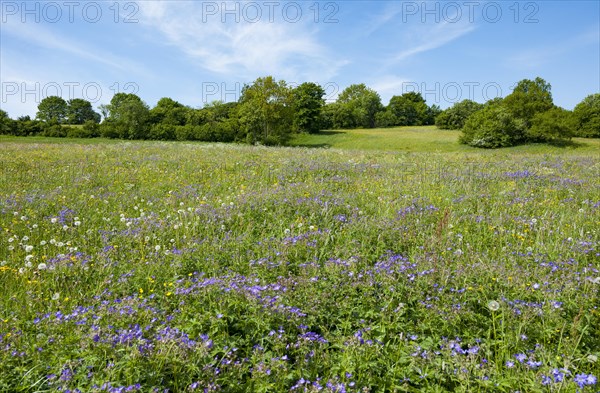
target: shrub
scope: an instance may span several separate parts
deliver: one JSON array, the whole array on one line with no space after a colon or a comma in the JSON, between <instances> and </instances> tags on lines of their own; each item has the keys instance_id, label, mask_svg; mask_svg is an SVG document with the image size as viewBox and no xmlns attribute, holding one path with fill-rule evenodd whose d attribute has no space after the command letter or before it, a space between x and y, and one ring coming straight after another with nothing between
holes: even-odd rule
<instances>
[{"instance_id":1,"label":"shrub","mask_svg":"<svg viewBox=\"0 0 600 393\"><path fill-rule=\"evenodd\" d=\"M588 96L581 101L573 110L576 130L576 136L587 137L600 137L600 93L596 93Z\"/></svg>"},{"instance_id":2,"label":"shrub","mask_svg":"<svg viewBox=\"0 0 600 393\"><path fill-rule=\"evenodd\" d=\"M49 121L45 126L41 134L42 136L51 137L66 137L67 135L67 131L68 127L65 127L55 122Z\"/></svg>"},{"instance_id":3,"label":"shrub","mask_svg":"<svg viewBox=\"0 0 600 393\"><path fill-rule=\"evenodd\" d=\"M100 136L100 127L98 123L94 120L88 120L86 121L85 121L82 128L87 131L90 135L90 137L96 137Z\"/></svg>"},{"instance_id":4,"label":"shrub","mask_svg":"<svg viewBox=\"0 0 600 393\"><path fill-rule=\"evenodd\" d=\"M12 127L13 135L20 136L31 136L41 134L44 130L44 123L38 120L31 120L28 115L17 119Z\"/></svg>"},{"instance_id":5,"label":"shrub","mask_svg":"<svg viewBox=\"0 0 600 393\"><path fill-rule=\"evenodd\" d=\"M194 127L194 133L193 135L195 140L207 142L212 142L218 139L215 136L214 128L213 124L209 123L202 124L204 125Z\"/></svg>"},{"instance_id":6,"label":"shrub","mask_svg":"<svg viewBox=\"0 0 600 393\"><path fill-rule=\"evenodd\" d=\"M525 125L522 120L514 118L510 111L502 105L489 106L473 114L466 122L462 134L459 139L460 143L476 147L489 148L495 148L512 146L523 142L525 138Z\"/></svg>"},{"instance_id":7,"label":"shrub","mask_svg":"<svg viewBox=\"0 0 600 393\"><path fill-rule=\"evenodd\" d=\"M149 139L156 140L174 140L176 132L175 131L176 126L168 124L159 123L157 124L153 124L149 132Z\"/></svg>"},{"instance_id":8,"label":"shrub","mask_svg":"<svg viewBox=\"0 0 600 393\"><path fill-rule=\"evenodd\" d=\"M66 137L73 138L91 138L92 134L89 129L85 129L82 127L65 127L66 129Z\"/></svg>"},{"instance_id":9,"label":"shrub","mask_svg":"<svg viewBox=\"0 0 600 393\"><path fill-rule=\"evenodd\" d=\"M106 120L102 123L101 123L99 128L100 136L107 138L115 139L120 137L119 133L113 122L109 120Z\"/></svg>"},{"instance_id":10,"label":"shrub","mask_svg":"<svg viewBox=\"0 0 600 393\"><path fill-rule=\"evenodd\" d=\"M572 112L566 110L558 107L555 107L545 112L537 113L532 120L532 126L526 133L528 141L533 142L550 142L554 143L569 140L573 135L575 127L575 124Z\"/></svg>"},{"instance_id":11,"label":"shrub","mask_svg":"<svg viewBox=\"0 0 600 393\"><path fill-rule=\"evenodd\" d=\"M176 140L181 141L196 140L195 136L196 132L196 129L200 127L200 126L185 125L183 126L175 126L174 131Z\"/></svg>"}]
</instances>

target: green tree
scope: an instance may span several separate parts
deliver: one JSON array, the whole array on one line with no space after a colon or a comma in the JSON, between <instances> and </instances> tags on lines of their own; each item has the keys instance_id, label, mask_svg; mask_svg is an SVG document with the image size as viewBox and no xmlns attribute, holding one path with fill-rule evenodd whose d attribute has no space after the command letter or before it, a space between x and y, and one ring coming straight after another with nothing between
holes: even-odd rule
<instances>
[{"instance_id":1,"label":"green tree","mask_svg":"<svg viewBox=\"0 0 600 393\"><path fill-rule=\"evenodd\" d=\"M440 113L442 113L442 109L437 105L433 104L432 106L428 107L427 111L427 115L425 121L422 125L433 125L435 124L435 120Z\"/></svg>"},{"instance_id":2,"label":"green tree","mask_svg":"<svg viewBox=\"0 0 600 393\"><path fill-rule=\"evenodd\" d=\"M113 96L110 103L107 107L108 111L108 116L101 126L101 132L103 136L115 138L128 139L147 139L149 134L150 116L148 105L144 102L137 95L129 93L118 93Z\"/></svg>"},{"instance_id":3,"label":"green tree","mask_svg":"<svg viewBox=\"0 0 600 393\"><path fill-rule=\"evenodd\" d=\"M397 125L398 121L398 120L391 110L387 109L385 110L377 113L376 116L376 126L379 127L392 127Z\"/></svg>"},{"instance_id":4,"label":"green tree","mask_svg":"<svg viewBox=\"0 0 600 393\"><path fill-rule=\"evenodd\" d=\"M337 103L341 105L336 108L342 113L342 116L349 116L348 120L345 125L351 126L342 128L353 128L357 127L372 128L376 126L376 114L384 109L379 94L372 89L368 88L365 84L353 84L345 89L338 97Z\"/></svg>"},{"instance_id":5,"label":"green tree","mask_svg":"<svg viewBox=\"0 0 600 393\"><path fill-rule=\"evenodd\" d=\"M184 140L192 139L192 132L187 128L183 131L177 128L187 125L188 112L192 109L168 97L164 97L159 100L156 106L149 111L149 121L151 124L148 136L149 139L158 140L173 140L177 139Z\"/></svg>"},{"instance_id":6,"label":"green tree","mask_svg":"<svg viewBox=\"0 0 600 393\"><path fill-rule=\"evenodd\" d=\"M150 110L150 121L154 124L161 123L171 125L185 125L186 123L187 112L191 109L176 101L170 98L165 97L160 99L155 107Z\"/></svg>"},{"instance_id":7,"label":"green tree","mask_svg":"<svg viewBox=\"0 0 600 393\"><path fill-rule=\"evenodd\" d=\"M534 116L531 122L531 127L527 130L526 134L528 141L535 142L542 142L559 143L569 140L573 136L575 128L575 120L572 112L559 107L555 107L547 111L538 113Z\"/></svg>"},{"instance_id":8,"label":"green tree","mask_svg":"<svg viewBox=\"0 0 600 393\"><path fill-rule=\"evenodd\" d=\"M217 142L231 142L239 138L238 131L237 110L238 104L234 102L225 103L221 101L214 101L206 104L201 110L203 122L199 128L195 130L195 137L199 140Z\"/></svg>"},{"instance_id":9,"label":"green tree","mask_svg":"<svg viewBox=\"0 0 600 393\"><path fill-rule=\"evenodd\" d=\"M104 120L108 118L110 112L109 107L109 105L105 104L103 104L98 107L98 108L100 111L102 119Z\"/></svg>"},{"instance_id":10,"label":"green tree","mask_svg":"<svg viewBox=\"0 0 600 393\"><path fill-rule=\"evenodd\" d=\"M394 121L393 125L404 126L427 125L433 124L435 117L440 110L438 106L434 105L430 108L426 103L426 101L419 92L408 92L398 96L393 96L385 110L390 113L382 117L389 121Z\"/></svg>"},{"instance_id":11,"label":"green tree","mask_svg":"<svg viewBox=\"0 0 600 393\"><path fill-rule=\"evenodd\" d=\"M576 135L583 137L600 137L600 93L592 94L583 99L580 103L576 105L573 112L576 124Z\"/></svg>"},{"instance_id":12,"label":"green tree","mask_svg":"<svg viewBox=\"0 0 600 393\"><path fill-rule=\"evenodd\" d=\"M526 128L530 128L533 117L538 113L544 112L554 107L551 91L551 85L538 76L534 81L526 79L519 81L512 93L502 100L503 104L515 117L524 120Z\"/></svg>"},{"instance_id":13,"label":"green tree","mask_svg":"<svg viewBox=\"0 0 600 393\"><path fill-rule=\"evenodd\" d=\"M322 109L325 104L324 96L325 92L321 86L315 83L310 82L306 82L293 89L294 109L294 125L298 131L312 133L316 133L320 130Z\"/></svg>"},{"instance_id":14,"label":"green tree","mask_svg":"<svg viewBox=\"0 0 600 393\"><path fill-rule=\"evenodd\" d=\"M334 102L335 103L327 103L323 106L321 116L321 129L330 129L337 128L334 119L337 109L338 104Z\"/></svg>"},{"instance_id":15,"label":"green tree","mask_svg":"<svg viewBox=\"0 0 600 393\"><path fill-rule=\"evenodd\" d=\"M462 129L466 121L471 115L484 107L484 105L478 103L468 99L455 103L453 106L441 112L435 119L435 123L438 128L443 129L457 130Z\"/></svg>"},{"instance_id":16,"label":"green tree","mask_svg":"<svg viewBox=\"0 0 600 393\"><path fill-rule=\"evenodd\" d=\"M0 109L0 135L11 135L15 134L16 129L16 125L14 120L11 119L6 111Z\"/></svg>"},{"instance_id":17,"label":"green tree","mask_svg":"<svg viewBox=\"0 0 600 393\"><path fill-rule=\"evenodd\" d=\"M413 108L416 113L416 119L410 125L427 125L429 122L429 109L426 103L426 101L422 96L420 92L414 92L410 92L404 93L401 97L405 100L412 104Z\"/></svg>"},{"instance_id":18,"label":"green tree","mask_svg":"<svg viewBox=\"0 0 600 393\"><path fill-rule=\"evenodd\" d=\"M62 98L57 96L50 96L45 98L39 103L36 118L42 121L48 122L54 120L59 123L63 123L66 119L68 111L68 105L66 101Z\"/></svg>"},{"instance_id":19,"label":"green tree","mask_svg":"<svg viewBox=\"0 0 600 393\"><path fill-rule=\"evenodd\" d=\"M350 129L358 127L356 110L352 106L345 103L340 103L336 102L327 105L324 112L328 116L331 121L332 126L329 128L342 129Z\"/></svg>"},{"instance_id":20,"label":"green tree","mask_svg":"<svg viewBox=\"0 0 600 393\"><path fill-rule=\"evenodd\" d=\"M414 97L409 97L405 94L400 96L392 96L388 105L387 110L393 117L395 126L407 126L420 125L419 114L416 103L411 99Z\"/></svg>"},{"instance_id":21,"label":"green tree","mask_svg":"<svg viewBox=\"0 0 600 393\"><path fill-rule=\"evenodd\" d=\"M52 119L48 121L41 122L42 127L42 131L40 135L48 137L67 137L67 132L70 127L64 125L60 123L55 119Z\"/></svg>"},{"instance_id":22,"label":"green tree","mask_svg":"<svg viewBox=\"0 0 600 393\"><path fill-rule=\"evenodd\" d=\"M101 118L100 114L94 111L90 102L84 99L76 98L77 99L72 99L67 102L67 124L83 124L88 121L92 121L96 123L100 122Z\"/></svg>"},{"instance_id":23,"label":"green tree","mask_svg":"<svg viewBox=\"0 0 600 393\"><path fill-rule=\"evenodd\" d=\"M30 118L30 116L21 116L14 122L14 135L21 136L31 136L41 134L44 130L44 122Z\"/></svg>"},{"instance_id":24,"label":"green tree","mask_svg":"<svg viewBox=\"0 0 600 393\"><path fill-rule=\"evenodd\" d=\"M251 85L244 86L239 102L238 113L240 126L249 144L258 142L269 145L285 144L290 138L294 121L293 100L291 90L283 80L277 81L271 76L256 79Z\"/></svg>"},{"instance_id":25,"label":"green tree","mask_svg":"<svg viewBox=\"0 0 600 393\"><path fill-rule=\"evenodd\" d=\"M522 119L515 118L509 109L502 104L488 106L483 109L472 114L466 121L459 139L460 143L476 147L489 148L495 148L512 146L524 141L526 128L525 123Z\"/></svg>"}]
</instances>

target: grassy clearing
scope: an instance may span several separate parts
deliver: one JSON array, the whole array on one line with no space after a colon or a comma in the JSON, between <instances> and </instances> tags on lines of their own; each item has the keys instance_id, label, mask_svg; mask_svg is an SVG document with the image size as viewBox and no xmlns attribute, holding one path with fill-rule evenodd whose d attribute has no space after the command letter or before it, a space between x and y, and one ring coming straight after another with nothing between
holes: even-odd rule
<instances>
[{"instance_id":1,"label":"grassy clearing","mask_svg":"<svg viewBox=\"0 0 600 393\"><path fill-rule=\"evenodd\" d=\"M314 147L325 147L347 149L397 151L410 152L455 152L462 153L477 152L481 153L481 149L458 144L459 131L438 130L434 125L424 127L403 127L376 129L339 130L324 131L319 134L305 134L296 136L291 144L295 146ZM526 145L494 151L536 153L561 154L566 151L589 152L600 151L600 139L590 139L574 138L574 146L564 147L555 147L547 145Z\"/></svg>"},{"instance_id":2,"label":"grassy clearing","mask_svg":"<svg viewBox=\"0 0 600 393\"><path fill-rule=\"evenodd\" d=\"M423 153L260 147L185 143L64 141L1 139L0 152L0 392L28 392L76 389L87 392L138 391L219 391L235 392L326 391L386 392L457 391L597 392L600 349L600 161L595 150L528 146L491 152L469 149L437 154L422 144Z\"/></svg>"}]
</instances>

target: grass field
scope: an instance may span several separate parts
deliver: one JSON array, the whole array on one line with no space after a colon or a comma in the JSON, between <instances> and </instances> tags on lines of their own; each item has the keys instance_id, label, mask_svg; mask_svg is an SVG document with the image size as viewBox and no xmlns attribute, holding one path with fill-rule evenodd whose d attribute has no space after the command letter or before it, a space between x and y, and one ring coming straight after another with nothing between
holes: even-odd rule
<instances>
[{"instance_id":1,"label":"grass field","mask_svg":"<svg viewBox=\"0 0 600 393\"><path fill-rule=\"evenodd\" d=\"M0 137L0 392L191 392L479 392L599 392L600 365L600 161L597 139L580 142L579 147L524 146L487 152L454 144L456 134L424 129L385 130L391 138L368 140L369 130L297 138L295 144L344 147L349 149L271 148L235 145Z\"/></svg>"},{"instance_id":2,"label":"grass field","mask_svg":"<svg viewBox=\"0 0 600 393\"><path fill-rule=\"evenodd\" d=\"M440 130L433 126L424 127L403 127L376 129L339 130L325 131L318 134L303 134L295 137L291 144L295 146L312 147L327 147L345 149L372 150L384 150L410 152L465 152L482 151L472 147L458 144L459 131ZM575 138L572 146L564 147L555 147L544 144L520 146L503 150L515 152L522 151L528 153L558 153L570 150L582 151L591 153L600 151L600 139L589 139Z\"/></svg>"}]
</instances>

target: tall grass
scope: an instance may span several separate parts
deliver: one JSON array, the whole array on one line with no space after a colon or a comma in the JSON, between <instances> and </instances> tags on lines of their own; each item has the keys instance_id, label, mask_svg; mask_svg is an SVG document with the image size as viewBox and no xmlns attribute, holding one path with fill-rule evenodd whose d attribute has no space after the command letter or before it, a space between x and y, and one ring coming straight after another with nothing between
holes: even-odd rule
<instances>
[{"instance_id":1,"label":"tall grass","mask_svg":"<svg viewBox=\"0 0 600 393\"><path fill-rule=\"evenodd\" d=\"M552 154L528 153L525 148L495 152L403 153L176 143L56 143L13 140L0 144L0 391L164 392L395 391L524 391L598 392L600 344L600 175L599 155L585 149L556 150Z\"/></svg>"}]
</instances>

